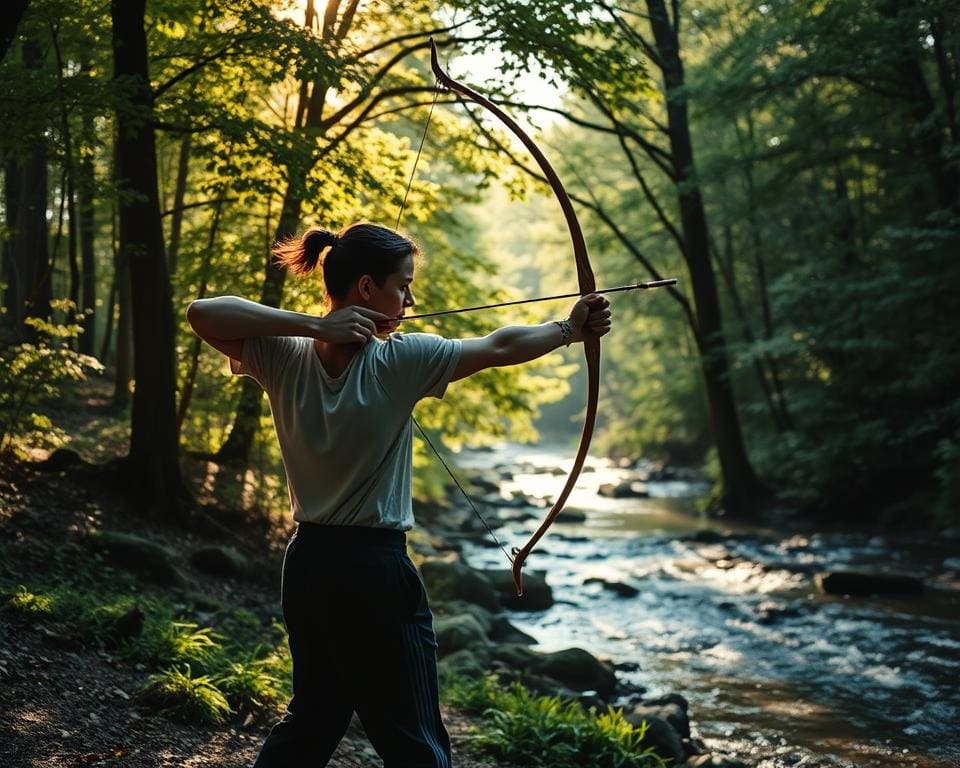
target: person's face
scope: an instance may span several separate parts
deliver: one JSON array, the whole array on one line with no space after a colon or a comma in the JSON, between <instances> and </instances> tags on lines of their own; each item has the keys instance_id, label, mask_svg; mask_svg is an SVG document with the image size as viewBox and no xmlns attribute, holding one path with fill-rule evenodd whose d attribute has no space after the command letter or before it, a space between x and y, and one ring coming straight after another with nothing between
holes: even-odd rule
<instances>
[{"instance_id":1,"label":"person's face","mask_svg":"<svg viewBox=\"0 0 960 768\"><path fill-rule=\"evenodd\" d=\"M367 303L370 308L389 316L397 318L402 317L406 309L415 306L415 301L411 288L414 277L414 261L412 253L404 259L398 271L388 275L382 287L370 280L370 296ZM392 322L385 328L377 329L384 333L394 332L399 325L399 322Z\"/></svg>"}]
</instances>

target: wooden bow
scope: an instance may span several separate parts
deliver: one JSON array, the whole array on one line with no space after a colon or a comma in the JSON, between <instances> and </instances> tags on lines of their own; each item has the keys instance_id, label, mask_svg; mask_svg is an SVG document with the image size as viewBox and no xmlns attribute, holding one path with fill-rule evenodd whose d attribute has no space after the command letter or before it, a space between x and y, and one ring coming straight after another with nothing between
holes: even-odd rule
<instances>
[{"instance_id":1,"label":"wooden bow","mask_svg":"<svg viewBox=\"0 0 960 768\"><path fill-rule=\"evenodd\" d=\"M595 278L589 260L583 233L572 204L559 178L550 163L533 141L509 115L485 97L453 79L441 68L435 43L431 38L431 66L439 84L476 102L496 115L521 141L535 159L558 199L564 214L572 241L577 271L579 292L581 296L594 292L596 287ZM588 394L584 424L574 464L558 497L539 527L523 547L514 550L512 564L513 578L517 596L523 595L521 570L527 557L562 510L580 474L587 456L594 428L598 403L600 366L600 339L589 334L583 342L588 374Z\"/></svg>"}]
</instances>

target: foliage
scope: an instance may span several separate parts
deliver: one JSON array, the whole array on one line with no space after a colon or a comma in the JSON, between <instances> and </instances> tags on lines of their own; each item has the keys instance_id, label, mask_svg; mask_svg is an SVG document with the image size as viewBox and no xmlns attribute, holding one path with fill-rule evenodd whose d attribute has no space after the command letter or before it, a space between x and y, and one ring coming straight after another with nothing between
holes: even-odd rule
<instances>
[{"instance_id":1,"label":"foliage","mask_svg":"<svg viewBox=\"0 0 960 768\"><path fill-rule=\"evenodd\" d=\"M84 381L88 372L103 372L103 367L95 358L75 352L70 345L81 332L81 325L62 323L40 318L27 318L25 322L36 332L35 342L10 343L0 348L0 456L11 448L14 440L58 442L55 426L39 407L46 402L61 396L61 383L69 381ZM62 311L74 309L72 303L67 301L53 302L52 309Z\"/></svg>"},{"instance_id":2,"label":"foliage","mask_svg":"<svg viewBox=\"0 0 960 768\"><path fill-rule=\"evenodd\" d=\"M225 721L231 712L229 704L223 694L208 675L194 676L189 664L181 668L171 667L150 676L139 698L145 703L155 707L172 718L187 723L219 724Z\"/></svg>"},{"instance_id":3,"label":"foliage","mask_svg":"<svg viewBox=\"0 0 960 768\"><path fill-rule=\"evenodd\" d=\"M623 718L621 711L610 708L605 712L587 711L576 701L564 701L559 697L534 696L516 682L505 689L492 678L466 679L452 676L445 679L442 690L445 701L466 711L481 714L487 722L472 731L469 746L477 752L518 764L556 768L577 768L588 765L604 768L661 768L667 764L643 743L646 727L635 728Z\"/></svg>"}]
</instances>

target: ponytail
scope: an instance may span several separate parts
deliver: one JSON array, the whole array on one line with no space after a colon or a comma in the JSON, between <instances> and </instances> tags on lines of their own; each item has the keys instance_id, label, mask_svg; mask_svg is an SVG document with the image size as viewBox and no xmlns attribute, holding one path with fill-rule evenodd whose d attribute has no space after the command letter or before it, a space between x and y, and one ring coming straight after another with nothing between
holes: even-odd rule
<instances>
[{"instance_id":1,"label":"ponytail","mask_svg":"<svg viewBox=\"0 0 960 768\"><path fill-rule=\"evenodd\" d=\"M296 275L307 275L314 271L320 262L321 254L328 249L332 250L338 244L339 236L327 230L318 228L310 228L301 238L291 237L279 242L275 245L272 252L278 266L290 268Z\"/></svg>"},{"instance_id":2,"label":"ponytail","mask_svg":"<svg viewBox=\"0 0 960 768\"><path fill-rule=\"evenodd\" d=\"M413 241L385 227L369 223L356 223L336 234L321 228L311 228L300 238L291 238L277 243L272 250L277 264L290 269L297 275L308 275L322 264L325 287L329 298L344 299L352 286L364 274L370 275L378 286L383 286L388 275L399 271L405 258L419 255L419 248Z\"/></svg>"}]
</instances>

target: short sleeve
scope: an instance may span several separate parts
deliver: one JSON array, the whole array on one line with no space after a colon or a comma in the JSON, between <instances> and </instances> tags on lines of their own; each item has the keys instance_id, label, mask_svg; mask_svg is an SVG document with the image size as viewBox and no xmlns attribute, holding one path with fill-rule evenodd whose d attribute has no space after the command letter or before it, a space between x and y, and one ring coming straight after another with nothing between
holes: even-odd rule
<instances>
[{"instance_id":1,"label":"short sleeve","mask_svg":"<svg viewBox=\"0 0 960 768\"><path fill-rule=\"evenodd\" d=\"M303 340L295 337L249 337L244 339L241 360L230 359L230 366L232 374L249 376L255 380L268 392L272 391L291 361L298 357Z\"/></svg>"},{"instance_id":2,"label":"short sleeve","mask_svg":"<svg viewBox=\"0 0 960 768\"><path fill-rule=\"evenodd\" d=\"M382 377L391 390L403 399L413 403L425 397L442 398L459 361L461 352L461 344L459 340L445 338L437 335L416 333L418 334L392 334L386 342L384 360L387 368Z\"/></svg>"}]
</instances>

